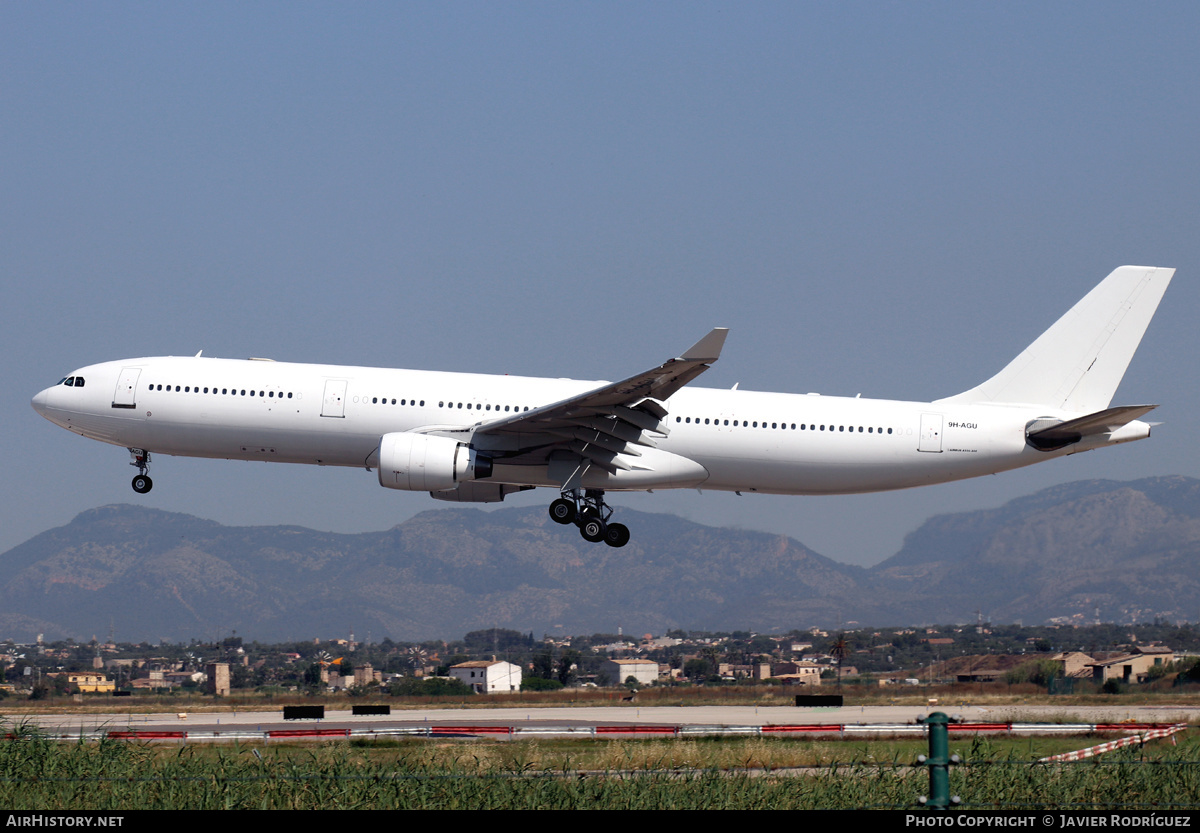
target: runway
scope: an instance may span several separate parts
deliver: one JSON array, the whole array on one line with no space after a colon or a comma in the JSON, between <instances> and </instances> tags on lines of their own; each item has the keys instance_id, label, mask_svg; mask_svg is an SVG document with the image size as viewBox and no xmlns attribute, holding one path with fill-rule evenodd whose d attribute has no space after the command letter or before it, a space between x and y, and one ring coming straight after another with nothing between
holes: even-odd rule
<instances>
[{"instance_id":1,"label":"runway","mask_svg":"<svg viewBox=\"0 0 1200 833\"><path fill-rule=\"evenodd\" d=\"M350 709L326 709L323 719L285 720L281 709L230 712L69 714L65 715L30 715L24 718L58 737L98 736L115 733L157 734L194 739L229 739L293 735L386 735L455 733L517 736L541 734L589 735L634 734L747 734L787 733L786 727L801 727L804 733L829 732L854 734L883 732L884 727L893 727L896 733L924 733L919 720L935 710L962 719L964 723L982 725L1014 724L1095 725L1166 724L1189 723L1200 720L1200 707L1168 706L975 706L965 703L931 708L918 706L859 706L836 708L721 706L645 707L630 705L603 707L396 709L388 715L353 715Z\"/></svg>"}]
</instances>

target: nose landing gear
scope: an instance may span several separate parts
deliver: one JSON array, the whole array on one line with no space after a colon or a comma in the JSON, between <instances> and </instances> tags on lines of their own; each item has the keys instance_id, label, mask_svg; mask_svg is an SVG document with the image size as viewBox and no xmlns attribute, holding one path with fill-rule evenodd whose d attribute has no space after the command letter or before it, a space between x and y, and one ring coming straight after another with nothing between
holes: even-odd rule
<instances>
[{"instance_id":1,"label":"nose landing gear","mask_svg":"<svg viewBox=\"0 0 1200 833\"><path fill-rule=\"evenodd\" d=\"M153 481L147 474L150 460L150 453L142 449L128 448L133 459L129 465L136 467L139 473L132 480L132 489L139 494L146 494L152 489Z\"/></svg>"},{"instance_id":2,"label":"nose landing gear","mask_svg":"<svg viewBox=\"0 0 1200 833\"><path fill-rule=\"evenodd\" d=\"M625 525L618 523L608 523L613 511L603 500L604 490L587 489L581 493L579 489L563 490L560 498L553 501L549 508L550 517L557 523L564 524L574 523L579 527L581 536L587 541L595 543L602 541L613 547L624 547L630 539L630 532Z\"/></svg>"}]
</instances>

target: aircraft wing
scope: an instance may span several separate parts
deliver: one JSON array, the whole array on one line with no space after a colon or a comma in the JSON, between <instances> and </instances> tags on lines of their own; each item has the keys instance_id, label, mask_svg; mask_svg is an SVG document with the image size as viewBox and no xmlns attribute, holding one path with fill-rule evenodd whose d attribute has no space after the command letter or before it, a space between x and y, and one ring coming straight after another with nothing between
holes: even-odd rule
<instances>
[{"instance_id":1,"label":"aircraft wing","mask_svg":"<svg viewBox=\"0 0 1200 833\"><path fill-rule=\"evenodd\" d=\"M596 465L611 472L631 467L628 458L640 456L636 446L655 447L654 435L665 436L669 430L663 419L668 413L661 403L702 373L718 359L728 332L727 328L715 328L680 356L622 381L603 385L560 401L494 421L479 423L473 433L473 445L499 462L517 465L544 465L553 453Z\"/></svg>"}]
</instances>

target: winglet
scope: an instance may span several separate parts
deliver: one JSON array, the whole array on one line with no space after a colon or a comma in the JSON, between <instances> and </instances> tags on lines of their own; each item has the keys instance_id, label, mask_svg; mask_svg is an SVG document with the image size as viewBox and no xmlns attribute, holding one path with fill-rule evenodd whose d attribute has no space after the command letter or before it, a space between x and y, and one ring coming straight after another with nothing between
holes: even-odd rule
<instances>
[{"instance_id":1,"label":"winglet","mask_svg":"<svg viewBox=\"0 0 1200 833\"><path fill-rule=\"evenodd\" d=\"M729 331L728 328L715 328L690 348L679 358L683 361L713 362L718 359Z\"/></svg>"}]
</instances>

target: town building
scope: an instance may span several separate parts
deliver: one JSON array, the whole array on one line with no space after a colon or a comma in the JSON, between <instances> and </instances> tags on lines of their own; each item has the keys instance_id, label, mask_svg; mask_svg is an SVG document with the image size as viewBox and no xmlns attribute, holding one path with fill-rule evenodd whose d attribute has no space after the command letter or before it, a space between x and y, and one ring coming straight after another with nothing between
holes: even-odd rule
<instances>
[{"instance_id":1,"label":"town building","mask_svg":"<svg viewBox=\"0 0 1200 833\"><path fill-rule=\"evenodd\" d=\"M520 690L522 676L521 667L505 661L490 660L492 661L471 661L452 666L449 670L450 676L465 683L478 693L516 692Z\"/></svg>"},{"instance_id":2,"label":"town building","mask_svg":"<svg viewBox=\"0 0 1200 833\"><path fill-rule=\"evenodd\" d=\"M608 659L601 664L600 671L615 685L622 685L632 676L638 685L652 685L658 680L659 672L659 667L657 662L645 659Z\"/></svg>"},{"instance_id":3,"label":"town building","mask_svg":"<svg viewBox=\"0 0 1200 833\"><path fill-rule=\"evenodd\" d=\"M1150 669L1156 666L1166 665L1175 661L1175 655L1171 649L1161 646L1135 647L1132 652L1105 659L1091 664L1093 681L1100 683L1116 680L1127 683L1145 682L1149 677Z\"/></svg>"},{"instance_id":4,"label":"town building","mask_svg":"<svg viewBox=\"0 0 1200 833\"><path fill-rule=\"evenodd\" d=\"M107 679L104 674L93 672L67 672L66 675L68 684L77 687L81 693L110 693L116 690L114 681Z\"/></svg>"}]
</instances>

